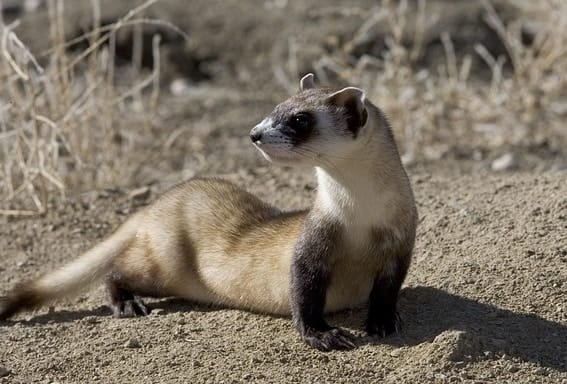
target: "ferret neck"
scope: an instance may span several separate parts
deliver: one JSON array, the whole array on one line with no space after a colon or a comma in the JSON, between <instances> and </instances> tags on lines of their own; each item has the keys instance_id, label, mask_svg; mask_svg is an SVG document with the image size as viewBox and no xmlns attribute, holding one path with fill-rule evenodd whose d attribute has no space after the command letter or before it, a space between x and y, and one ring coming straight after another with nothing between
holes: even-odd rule
<instances>
[{"instance_id":1,"label":"ferret neck","mask_svg":"<svg viewBox=\"0 0 567 384\"><path fill-rule=\"evenodd\" d=\"M399 206L398 202L408 193L409 184L393 142L382 142L384 137L370 139L361 148L356 159L337 161L324 166L316 167L318 186L316 208L327 214L349 224L380 225L380 221L388 221L390 216L393 212L392 206Z\"/></svg>"}]
</instances>

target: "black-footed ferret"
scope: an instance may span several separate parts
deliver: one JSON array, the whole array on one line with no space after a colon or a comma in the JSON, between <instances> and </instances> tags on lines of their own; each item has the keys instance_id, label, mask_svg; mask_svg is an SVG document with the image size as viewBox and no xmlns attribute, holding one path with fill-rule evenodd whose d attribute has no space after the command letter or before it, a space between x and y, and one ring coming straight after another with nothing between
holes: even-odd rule
<instances>
[{"instance_id":1,"label":"black-footed ferret","mask_svg":"<svg viewBox=\"0 0 567 384\"><path fill-rule=\"evenodd\" d=\"M299 93L280 104L249 133L253 143L268 160L275 163L310 165L316 168L318 188L314 205L310 211L283 212L229 182L213 179L194 179L171 189L151 205L134 215L106 239L70 263L33 281L18 285L0 300L0 319L5 319L24 309L32 309L74 293L100 279L106 280L112 310L115 316L138 316L150 313L138 296L166 297L175 296L198 302L217 304L274 314L291 314L298 331L308 344L320 350L349 349L355 346L353 335L324 321L324 313L355 307L367 302L369 306L366 328L369 334L388 335L398 330L397 297L410 263L417 222L417 214L410 184L401 162L390 127L382 112L367 99L361 89L350 87L339 90L315 87L310 73L301 80Z\"/></svg>"}]
</instances>

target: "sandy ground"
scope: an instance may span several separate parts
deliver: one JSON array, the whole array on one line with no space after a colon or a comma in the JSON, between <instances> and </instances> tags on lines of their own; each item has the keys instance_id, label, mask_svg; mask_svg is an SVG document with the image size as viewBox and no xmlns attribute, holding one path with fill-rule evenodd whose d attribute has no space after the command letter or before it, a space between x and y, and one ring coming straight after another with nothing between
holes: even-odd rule
<instances>
[{"instance_id":1,"label":"sandy ground","mask_svg":"<svg viewBox=\"0 0 567 384\"><path fill-rule=\"evenodd\" d=\"M439 174L422 170L412 175L421 218L414 261L401 296L400 311L405 323L401 335L382 339L367 338L360 330L364 309L335 314L330 320L360 335L358 348L351 352L320 353L301 343L288 318L278 318L236 310L202 307L174 300L154 301L149 318L115 319L110 316L102 287L53 308L0 324L0 365L11 372L0 383L58 382L65 383L92 382L321 382L556 383L567 383L567 177L566 173L485 175ZM141 201L130 198L126 190L91 192L73 197L63 204L55 204L46 218L39 220L20 220L3 223L0 290L4 291L21 278L28 278L61 264L101 238ZM310 173L286 169L257 167L229 178L270 200L289 208L308 205L313 183Z\"/></svg>"},{"instance_id":2,"label":"sandy ground","mask_svg":"<svg viewBox=\"0 0 567 384\"><path fill-rule=\"evenodd\" d=\"M368 383L567 383L567 171L565 158L558 154L531 159L527 151L520 153L520 170L500 173L490 172L490 161L500 153L490 153L481 160L444 159L426 164L418 162L409 169L421 217L413 263L400 298L400 311L404 321L402 334L384 339L367 338L361 330L365 309L357 309L332 316L329 322L349 328L360 337L356 351L321 353L303 344L288 319L223 308L209 308L171 299L150 301L153 312L146 318L112 319L102 285L65 302L0 323L0 383L231 383L235 382ZM360 26L359 18L343 23L333 13L334 0L324 14L305 7L306 2L292 1L293 18L277 8L278 1L267 1L263 9L249 2L197 0L191 3L194 11L188 13L186 2L167 0L155 15L169 18L191 33L193 42L180 53L173 44L169 49L186 63L196 59L213 79L197 79L196 92L182 97L167 96L165 89L157 116L148 130L132 130L127 120L119 129L125 135L124 166L114 186L104 189L81 186L69 191L66 199L52 198L46 217L29 219L0 218L0 295L18 282L60 266L103 238L136 209L153 201L160 192L194 175L220 175L282 207L292 209L309 206L316 185L311 171L268 166L250 144L247 131L287 94L274 79L272 49L274 38L282 45L299 25L314 48L298 64L301 71L326 48L325 41L331 32L342 42ZM45 24L45 11L41 11L20 26ZM548 171L547 161L561 165ZM372 7L374 0L364 1L359 5ZM111 3L130 8L128 1ZM42 39L31 39L42 49ZM172 70L171 78L183 75Z\"/></svg>"}]
</instances>

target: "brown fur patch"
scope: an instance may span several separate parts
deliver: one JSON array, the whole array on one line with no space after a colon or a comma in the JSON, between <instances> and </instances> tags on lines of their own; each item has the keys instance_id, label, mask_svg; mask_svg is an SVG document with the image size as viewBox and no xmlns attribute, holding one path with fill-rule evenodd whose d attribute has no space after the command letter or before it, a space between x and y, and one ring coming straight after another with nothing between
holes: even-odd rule
<instances>
[{"instance_id":1,"label":"brown fur patch","mask_svg":"<svg viewBox=\"0 0 567 384\"><path fill-rule=\"evenodd\" d=\"M300 92L292 97L276 106L270 116L275 123L284 122L290 116L300 112L328 112L328 106L325 101L327 97L333 93L333 90L329 88L317 88L315 89L310 89Z\"/></svg>"}]
</instances>

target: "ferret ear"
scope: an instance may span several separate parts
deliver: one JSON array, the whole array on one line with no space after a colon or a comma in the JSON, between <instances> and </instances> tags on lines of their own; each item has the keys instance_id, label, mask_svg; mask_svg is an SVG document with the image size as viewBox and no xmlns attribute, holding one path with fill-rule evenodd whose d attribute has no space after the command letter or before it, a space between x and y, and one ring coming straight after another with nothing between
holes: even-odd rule
<instances>
[{"instance_id":1,"label":"ferret ear","mask_svg":"<svg viewBox=\"0 0 567 384\"><path fill-rule=\"evenodd\" d=\"M364 90L354 87L347 87L330 95L327 99L328 104L346 108L347 114L346 119L348 129L352 132L356 139L359 129L365 125L367 121L368 115L364 102L366 98Z\"/></svg>"},{"instance_id":2,"label":"ferret ear","mask_svg":"<svg viewBox=\"0 0 567 384\"><path fill-rule=\"evenodd\" d=\"M300 81L300 91L302 91L315 88L314 77L313 73L309 73L302 77Z\"/></svg>"}]
</instances>

